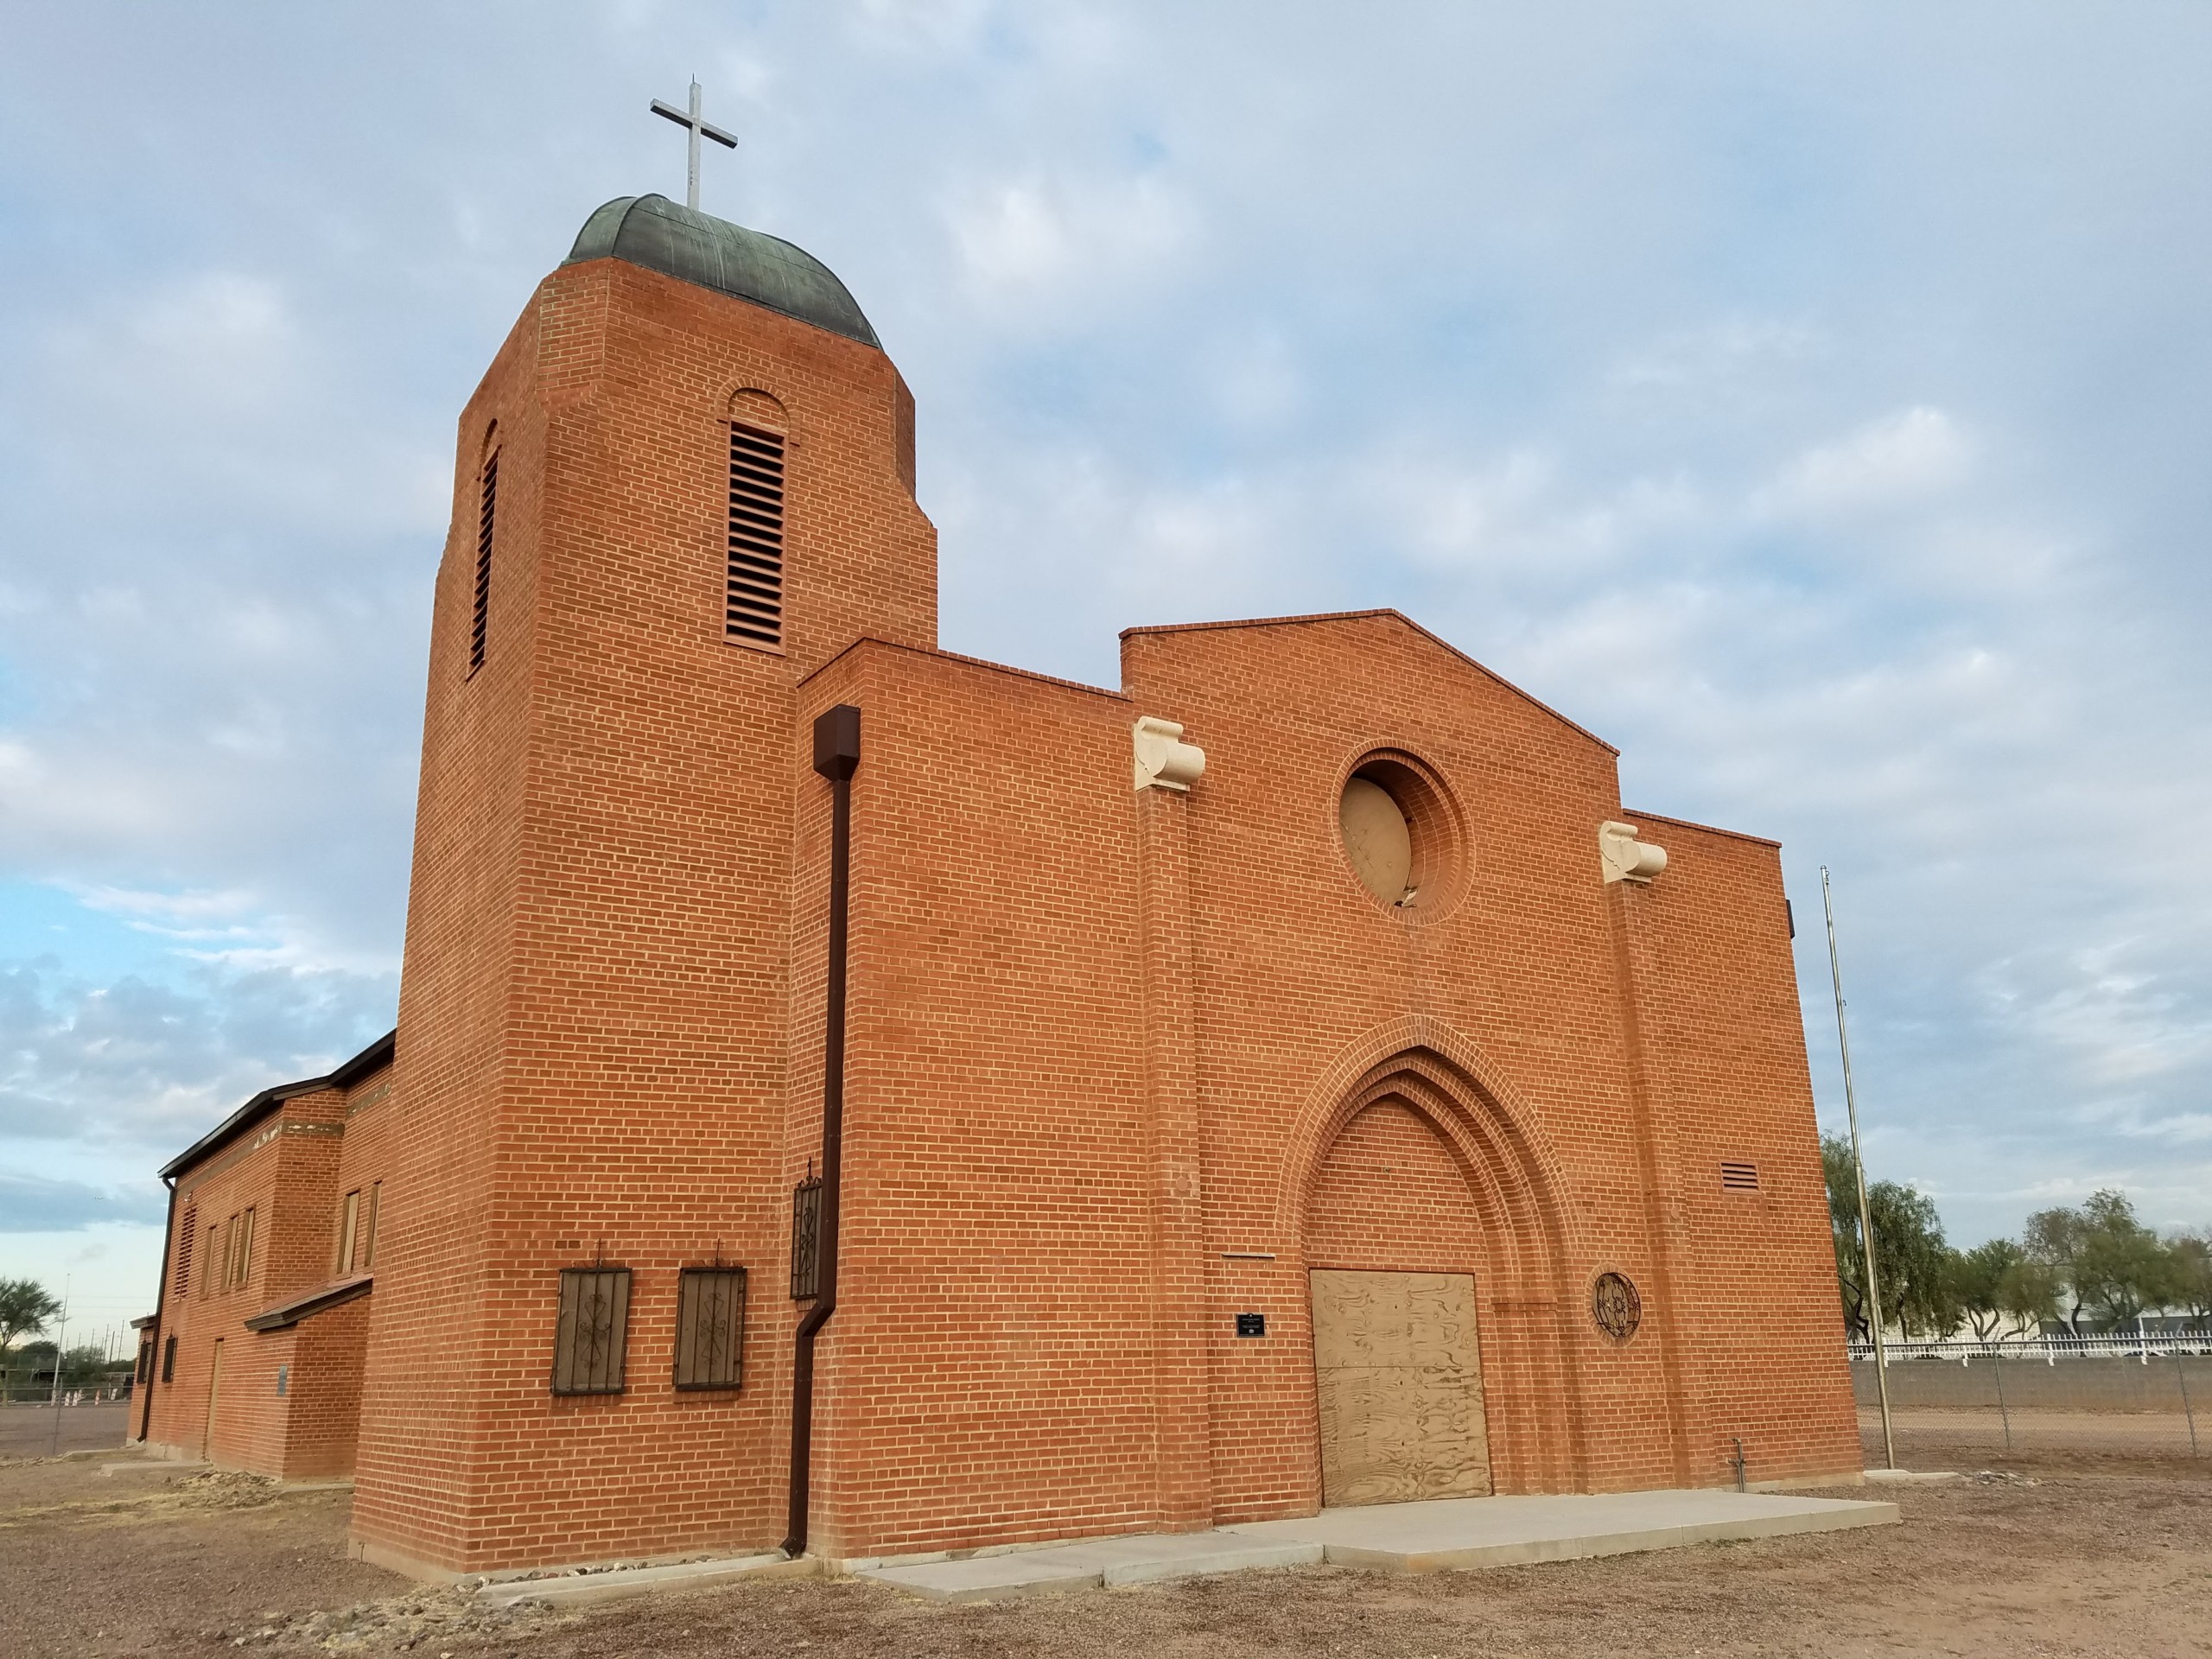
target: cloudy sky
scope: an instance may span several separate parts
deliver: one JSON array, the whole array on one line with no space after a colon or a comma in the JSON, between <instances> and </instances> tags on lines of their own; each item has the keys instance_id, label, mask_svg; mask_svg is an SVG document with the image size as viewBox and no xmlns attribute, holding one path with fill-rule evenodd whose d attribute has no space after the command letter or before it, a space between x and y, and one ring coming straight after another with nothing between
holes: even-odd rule
<instances>
[{"instance_id":1,"label":"cloudy sky","mask_svg":"<svg viewBox=\"0 0 2212 1659\"><path fill-rule=\"evenodd\" d=\"M645 112L696 74L742 149L708 153L705 207L801 243L847 279L918 394L922 499L941 529L947 647L1109 684L1123 625L1395 605L1620 746L1629 804L1781 837L1800 925L1799 970L1823 1121L1841 1122L1817 871L1834 871L1870 1165L1936 1193L1958 1243L2016 1229L2027 1211L2117 1184L2158 1224L2212 1221L2212 14L2200 3L1197 5L980 0L151 5L5 0L0 79L0 1274L69 1274L93 1325L150 1306L162 1161L266 1083L317 1073L386 1027L396 998L429 607L458 409L514 315L601 200L683 184L683 135Z\"/></svg>"}]
</instances>

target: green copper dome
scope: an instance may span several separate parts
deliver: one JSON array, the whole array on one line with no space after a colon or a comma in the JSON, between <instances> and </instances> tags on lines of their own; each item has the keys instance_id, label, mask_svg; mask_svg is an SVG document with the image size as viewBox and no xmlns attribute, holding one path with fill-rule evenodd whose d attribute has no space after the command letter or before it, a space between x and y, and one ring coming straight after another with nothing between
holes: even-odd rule
<instances>
[{"instance_id":1,"label":"green copper dome","mask_svg":"<svg viewBox=\"0 0 2212 1659\"><path fill-rule=\"evenodd\" d=\"M658 194L615 199L597 209L583 226L564 264L612 257L760 305L880 350L877 336L844 285L826 266L790 243L671 202Z\"/></svg>"}]
</instances>

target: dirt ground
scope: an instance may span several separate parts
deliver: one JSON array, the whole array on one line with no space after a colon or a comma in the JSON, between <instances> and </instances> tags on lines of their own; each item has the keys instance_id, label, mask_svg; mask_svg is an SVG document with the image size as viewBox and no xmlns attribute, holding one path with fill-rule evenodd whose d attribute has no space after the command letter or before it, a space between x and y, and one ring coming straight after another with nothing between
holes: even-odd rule
<instances>
[{"instance_id":1,"label":"dirt ground","mask_svg":"<svg viewBox=\"0 0 2212 1659\"><path fill-rule=\"evenodd\" d=\"M121 1402L57 1408L42 1404L11 1403L0 1407L0 1459L37 1457L85 1449L114 1447L121 1444L129 1432L130 1406Z\"/></svg>"},{"instance_id":2,"label":"dirt ground","mask_svg":"<svg viewBox=\"0 0 2212 1659\"><path fill-rule=\"evenodd\" d=\"M95 1459L0 1464L0 1575L11 1610L0 1626L0 1656L407 1654L437 1659L803 1655L805 1659L1074 1659L1136 1654L1233 1659L1274 1656L1614 1656L1961 1654L2158 1656L2212 1653L2212 1462L2133 1452L2123 1467L2090 1453L2030 1457L1959 1484L1897 1490L1904 1526L1510 1570L1393 1579L1328 1568L1258 1573L986 1605L941 1607L860 1580L768 1582L568 1611L480 1611L463 1591L429 1591L344 1558L345 1491L284 1492L247 1476L182 1474L152 1467L104 1477Z\"/></svg>"}]
</instances>

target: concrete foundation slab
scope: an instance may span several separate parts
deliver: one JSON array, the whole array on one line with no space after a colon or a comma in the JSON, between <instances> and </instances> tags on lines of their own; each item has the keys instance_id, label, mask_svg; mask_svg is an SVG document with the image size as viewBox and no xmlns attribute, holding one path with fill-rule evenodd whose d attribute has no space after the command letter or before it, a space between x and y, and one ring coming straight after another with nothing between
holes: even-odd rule
<instances>
[{"instance_id":1,"label":"concrete foundation slab","mask_svg":"<svg viewBox=\"0 0 2212 1659\"><path fill-rule=\"evenodd\" d=\"M548 1578L505 1580L484 1585L476 1592L480 1601L504 1608L525 1600L570 1605L618 1599L668 1591L700 1589L738 1579L767 1576L813 1576L819 1564L805 1559L792 1560L776 1552L664 1565L565 1574Z\"/></svg>"},{"instance_id":2,"label":"concrete foundation slab","mask_svg":"<svg viewBox=\"0 0 2212 1659\"><path fill-rule=\"evenodd\" d=\"M939 1601L986 1600L1265 1567L1287 1567L1319 1562L1398 1573L1508 1566L1894 1522L1900 1517L1894 1503L1717 1491L1669 1491L1616 1495L1468 1498L1330 1510L1307 1519L1248 1523L1197 1534L1134 1535L955 1560L859 1569L859 1574Z\"/></svg>"},{"instance_id":3,"label":"concrete foundation slab","mask_svg":"<svg viewBox=\"0 0 2212 1659\"><path fill-rule=\"evenodd\" d=\"M1255 1540L1319 1542L1332 1564L1397 1573L1507 1566L1622 1554L1693 1544L1892 1523L1900 1519L1894 1503L1704 1490L1455 1499L1324 1510L1315 1518L1249 1523L1224 1529Z\"/></svg>"}]
</instances>

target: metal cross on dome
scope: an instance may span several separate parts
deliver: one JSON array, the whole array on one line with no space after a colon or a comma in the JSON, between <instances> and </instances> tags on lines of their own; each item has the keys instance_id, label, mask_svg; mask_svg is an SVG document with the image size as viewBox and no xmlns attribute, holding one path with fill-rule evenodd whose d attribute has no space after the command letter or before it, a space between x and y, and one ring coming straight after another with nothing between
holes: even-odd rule
<instances>
[{"instance_id":1,"label":"metal cross on dome","mask_svg":"<svg viewBox=\"0 0 2212 1659\"><path fill-rule=\"evenodd\" d=\"M699 206L700 141L702 136L732 149L739 143L735 137L704 121L701 113L702 88L695 78L690 81L688 113L657 99L651 101L651 111L688 128L687 206L696 210Z\"/></svg>"}]
</instances>

